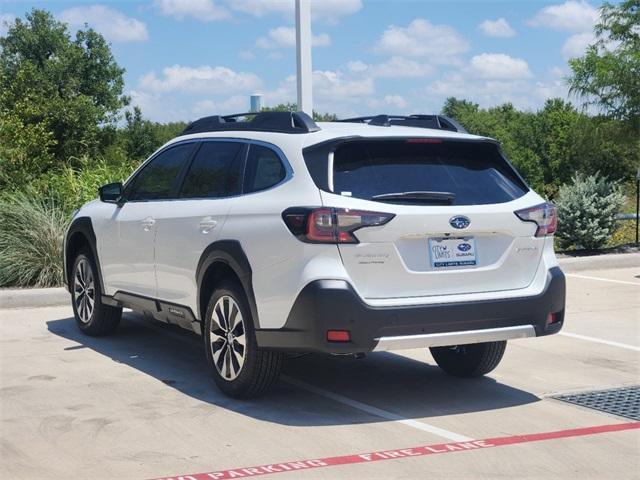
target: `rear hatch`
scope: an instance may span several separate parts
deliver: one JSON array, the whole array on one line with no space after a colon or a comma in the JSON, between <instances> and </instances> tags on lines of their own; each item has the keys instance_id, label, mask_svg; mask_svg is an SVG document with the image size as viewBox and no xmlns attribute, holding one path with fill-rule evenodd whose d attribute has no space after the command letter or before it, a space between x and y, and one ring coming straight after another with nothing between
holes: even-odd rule
<instances>
[{"instance_id":1,"label":"rear hatch","mask_svg":"<svg viewBox=\"0 0 640 480\"><path fill-rule=\"evenodd\" d=\"M395 217L384 225L361 228L353 232L359 243L338 245L344 265L355 287L363 297L373 299L417 297L500 291L526 288L532 281L541 257L544 238L535 238L536 225L519 219L513 211L539 203L541 199L533 193L501 154L497 145L493 141L419 138L366 139L349 139L330 147L326 145L312 155L304 154L308 165L320 156L327 159L327 184L321 187L324 206L390 213ZM318 168L311 175L318 176Z\"/></svg>"}]
</instances>

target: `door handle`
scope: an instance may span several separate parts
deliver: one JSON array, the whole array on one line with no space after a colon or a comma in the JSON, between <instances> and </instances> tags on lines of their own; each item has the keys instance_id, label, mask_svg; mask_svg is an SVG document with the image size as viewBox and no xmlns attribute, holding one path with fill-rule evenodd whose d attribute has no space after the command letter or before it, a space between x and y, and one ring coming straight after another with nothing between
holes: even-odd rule
<instances>
[{"instance_id":1,"label":"door handle","mask_svg":"<svg viewBox=\"0 0 640 480\"><path fill-rule=\"evenodd\" d=\"M217 221L210 217L204 217L198 226L200 230L203 234L207 234L208 233L217 226L218 222Z\"/></svg>"},{"instance_id":2,"label":"door handle","mask_svg":"<svg viewBox=\"0 0 640 480\"><path fill-rule=\"evenodd\" d=\"M142 225L144 231L150 231L157 221L151 217L148 217L141 221L141 225Z\"/></svg>"}]
</instances>

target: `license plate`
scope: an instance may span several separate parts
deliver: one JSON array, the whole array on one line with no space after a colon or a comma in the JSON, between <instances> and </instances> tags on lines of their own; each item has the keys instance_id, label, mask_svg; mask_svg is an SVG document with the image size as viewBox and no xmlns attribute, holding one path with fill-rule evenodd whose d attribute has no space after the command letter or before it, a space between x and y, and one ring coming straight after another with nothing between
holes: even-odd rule
<instances>
[{"instance_id":1,"label":"license plate","mask_svg":"<svg viewBox=\"0 0 640 480\"><path fill-rule=\"evenodd\" d=\"M477 265L477 260L475 240L472 236L462 238L430 238L428 242L430 260L432 268L473 266Z\"/></svg>"}]
</instances>

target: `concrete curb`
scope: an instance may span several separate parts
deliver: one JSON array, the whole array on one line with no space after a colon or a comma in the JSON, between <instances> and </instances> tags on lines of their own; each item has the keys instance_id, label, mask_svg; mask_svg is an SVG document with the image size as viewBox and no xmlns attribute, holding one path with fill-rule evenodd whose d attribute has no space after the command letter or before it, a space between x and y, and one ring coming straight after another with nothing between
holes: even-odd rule
<instances>
[{"instance_id":1,"label":"concrete curb","mask_svg":"<svg viewBox=\"0 0 640 480\"><path fill-rule=\"evenodd\" d=\"M621 268L631 268L640 267L640 253L621 253L617 254L607 254L584 257L562 257L558 259L560 266L564 272L569 273L590 270L595 270Z\"/></svg>"},{"instance_id":2,"label":"concrete curb","mask_svg":"<svg viewBox=\"0 0 640 480\"><path fill-rule=\"evenodd\" d=\"M64 288L34 288L32 289L10 289L0 290L0 308L31 308L66 305L70 305L70 293Z\"/></svg>"},{"instance_id":3,"label":"concrete curb","mask_svg":"<svg viewBox=\"0 0 640 480\"><path fill-rule=\"evenodd\" d=\"M70 305L70 294L65 288L35 288L33 289L8 289L0 290L0 309L13 308L30 308ZM563 271L569 273L590 270L621 268L640 267L640 253L627 253L623 254L607 254L584 257L559 257L559 263Z\"/></svg>"}]
</instances>

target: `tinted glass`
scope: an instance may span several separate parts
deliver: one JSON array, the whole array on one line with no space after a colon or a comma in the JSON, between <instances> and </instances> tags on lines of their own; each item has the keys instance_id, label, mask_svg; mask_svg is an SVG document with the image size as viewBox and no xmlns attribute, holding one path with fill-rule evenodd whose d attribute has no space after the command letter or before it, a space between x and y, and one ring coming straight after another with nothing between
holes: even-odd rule
<instances>
[{"instance_id":1,"label":"tinted glass","mask_svg":"<svg viewBox=\"0 0 640 480\"><path fill-rule=\"evenodd\" d=\"M192 163L187 174L182 188L181 197L186 198L216 198L240 194L240 169L239 154L245 144L237 142L203 142Z\"/></svg>"},{"instance_id":2,"label":"tinted glass","mask_svg":"<svg viewBox=\"0 0 640 480\"><path fill-rule=\"evenodd\" d=\"M186 162L195 144L184 144L173 147L161 153L153 159L144 168L134 179L130 192L128 195L128 200L154 200L171 198L175 193L177 186L178 176Z\"/></svg>"},{"instance_id":3,"label":"tinted glass","mask_svg":"<svg viewBox=\"0 0 640 480\"><path fill-rule=\"evenodd\" d=\"M451 192L456 198L449 204L458 205L474 205L508 202L525 194L527 188L500 154L496 145L488 143L457 142L423 143L409 139L396 141L360 141L350 142L337 149L334 156L334 169L333 176L335 193L365 199L384 194L424 191L431 192ZM408 200L393 203L417 203Z\"/></svg>"},{"instance_id":4,"label":"tinted glass","mask_svg":"<svg viewBox=\"0 0 640 480\"><path fill-rule=\"evenodd\" d=\"M244 192L248 193L266 189L282 181L286 177L286 172L281 160L277 154L271 149L260 145L251 145L250 148L245 171L245 179Z\"/></svg>"}]
</instances>

